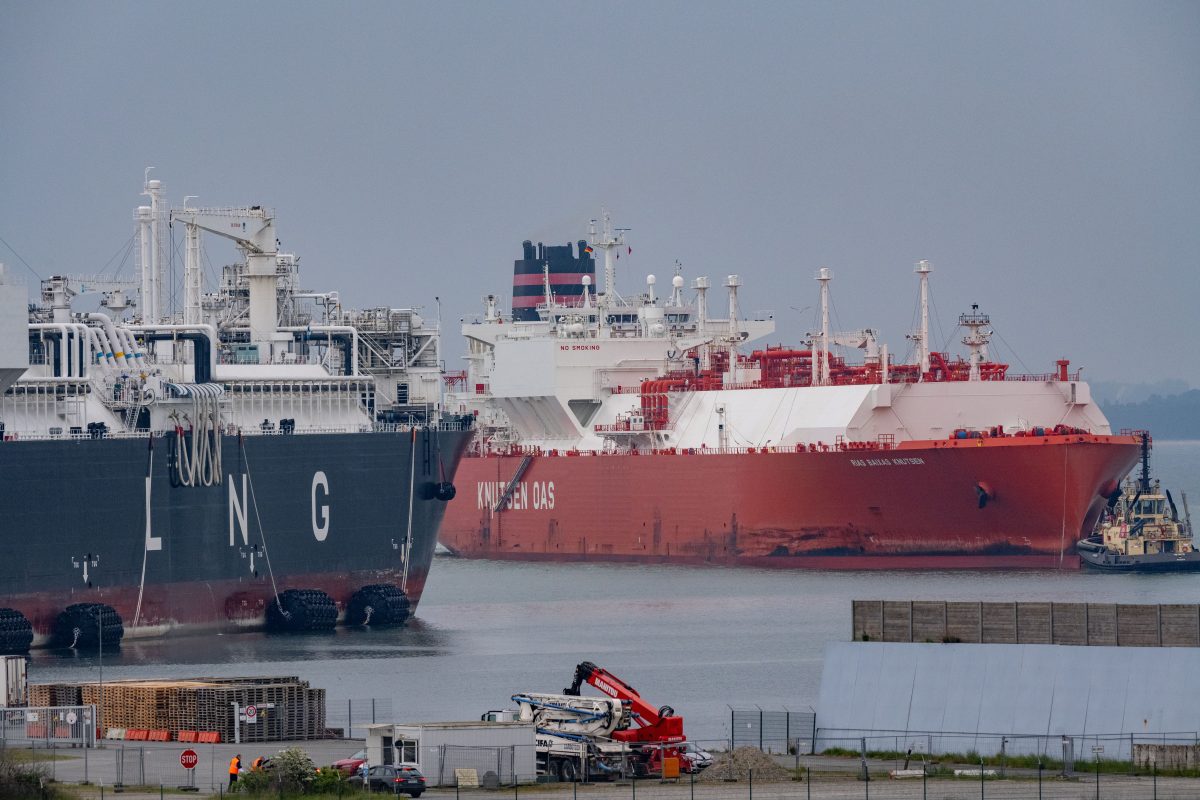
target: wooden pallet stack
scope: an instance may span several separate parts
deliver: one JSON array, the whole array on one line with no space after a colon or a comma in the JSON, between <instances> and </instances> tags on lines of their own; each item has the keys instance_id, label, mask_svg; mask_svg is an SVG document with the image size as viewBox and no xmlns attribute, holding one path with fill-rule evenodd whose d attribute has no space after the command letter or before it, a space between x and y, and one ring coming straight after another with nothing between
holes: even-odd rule
<instances>
[{"instance_id":1,"label":"wooden pallet stack","mask_svg":"<svg viewBox=\"0 0 1200 800\"><path fill-rule=\"evenodd\" d=\"M28 705L34 707L71 706L77 706L83 703L80 684L73 684L47 683L49 684L30 684L28 688L29 692L29 698Z\"/></svg>"},{"instance_id":2,"label":"wooden pallet stack","mask_svg":"<svg viewBox=\"0 0 1200 800\"><path fill-rule=\"evenodd\" d=\"M73 697L73 702L43 702L39 705L63 705L94 704L101 708L101 718L106 728L172 732L172 738L180 731L216 731L223 741L234 741L236 718L234 705L241 709L254 705L257 711L255 724L241 723L240 739L246 742L257 742L325 738L325 690L315 688L293 676L280 677L226 678L201 678L182 680L129 680L105 681L102 690L98 683L70 684L31 684L31 698L47 701Z\"/></svg>"}]
</instances>

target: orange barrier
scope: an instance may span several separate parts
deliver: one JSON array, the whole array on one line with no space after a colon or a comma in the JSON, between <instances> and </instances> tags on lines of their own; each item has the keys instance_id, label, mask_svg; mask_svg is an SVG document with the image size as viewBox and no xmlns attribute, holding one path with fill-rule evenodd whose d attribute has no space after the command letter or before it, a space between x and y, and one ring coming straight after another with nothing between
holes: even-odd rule
<instances>
[{"instance_id":1,"label":"orange barrier","mask_svg":"<svg viewBox=\"0 0 1200 800\"><path fill-rule=\"evenodd\" d=\"M182 730L177 732L176 737L176 741L183 742L194 743L198 741L197 739L198 733L195 731L184 731Z\"/></svg>"},{"instance_id":2,"label":"orange barrier","mask_svg":"<svg viewBox=\"0 0 1200 800\"><path fill-rule=\"evenodd\" d=\"M211 731L207 731L203 732L198 732L196 741L199 743L221 743L221 738L219 732Z\"/></svg>"},{"instance_id":3,"label":"orange barrier","mask_svg":"<svg viewBox=\"0 0 1200 800\"><path fill-rule=\"evenodd\" d=\"M170 732L166 730L150 730L148 733L147 741L158 741L163 742L170 741Z\"/></svg>"},{"instance_id":4,"label":"orange barrier","mask_svg":"<svg viewBox=\"0 0 1200 800\"><path fill-rule=\"evenodd\" d=\"M148 739L149 731L145 729L127 729L125 737L127 741L147 741Z\"/></svg>"}]
</instances>

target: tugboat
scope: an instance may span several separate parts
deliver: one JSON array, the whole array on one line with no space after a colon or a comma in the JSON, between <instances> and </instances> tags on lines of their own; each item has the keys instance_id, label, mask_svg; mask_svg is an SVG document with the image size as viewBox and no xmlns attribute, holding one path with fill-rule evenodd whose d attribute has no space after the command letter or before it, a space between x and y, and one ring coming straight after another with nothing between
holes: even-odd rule
<instances>
[{"instance_id":1,"label":"tugboat","mask_svg":"<svg viewBox=\"0 0 1200 800\"><path fill-rule=\"evenodd\" d=\"M1163 490L1159 480L1150 481L1149 458L1151 440L1148 432L1142 431L1137 433L1141 440L1141 468L1139 477L1130 478L1113 492L1093 534L1077 543L1077 550L1082 564L1091 569L1114 572L1169 572L1200 571L1200 553L1195 548L1186 495L1182 496L1184 515L1182 520L1169 490Z\"/></svg>"}]
</instances>

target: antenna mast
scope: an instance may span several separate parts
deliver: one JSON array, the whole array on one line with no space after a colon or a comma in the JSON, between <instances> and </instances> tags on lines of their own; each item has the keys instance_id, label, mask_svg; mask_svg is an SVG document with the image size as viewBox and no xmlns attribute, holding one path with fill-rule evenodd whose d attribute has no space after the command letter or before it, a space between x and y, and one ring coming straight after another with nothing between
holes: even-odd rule
<instances>
[{"instance_id":1,"label":"antenna mast","mask_svg":"<svg viewBox=\"0 0 1200 800\"><path fill-rule=\"evenodd\" d=\"M933 268L927 260L922 260L917 263L914 271L918 274L920 283L920 330L909 337L917 340L920 368L919 380L923 382L925 374L930 370L928 289L928 277Z\"/></svg>"},{"instance_id":2,"label":"antenna mast","mask_svg":"<svg viewBox=\"0 0 1200 800\"><path fill-rule=\"evenodd\" d=\"M821 323L822 327L820 336L821 342L819 367L816 381L817 385L827 385L829 381L829 349L830 331L829 308L829 282L832 278L831 271L824 267L819 270L816 279L820 284Z\"/></svg>"}]
</instances>

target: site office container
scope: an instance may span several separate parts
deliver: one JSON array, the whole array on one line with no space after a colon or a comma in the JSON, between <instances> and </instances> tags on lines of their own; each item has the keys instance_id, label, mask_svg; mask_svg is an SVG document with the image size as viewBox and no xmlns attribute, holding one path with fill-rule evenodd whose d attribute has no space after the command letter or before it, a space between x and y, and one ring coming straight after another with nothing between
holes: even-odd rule
<instances>
[{"instance_id":1,"label":"site office container","mask_svg":"<svg viewBox=\"0 0 1200 800\"><path fill-rule=\"evenodd\" d=\"M451 786L456 784L456 769L474 769L481 784L488 772L495 773L500 784L511 784L515 782L534 782L536 777L535 730L533 723L469 721L454 722L391 724L378 724L367 726L366 752L369 765L403 764L416 766L425 777L429 786Z\"/></svg>"}]
</instances>

